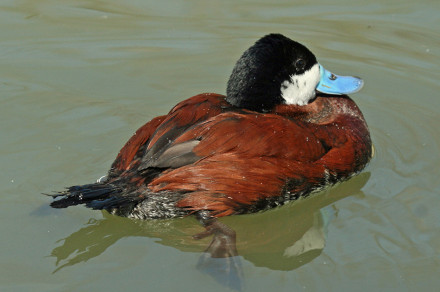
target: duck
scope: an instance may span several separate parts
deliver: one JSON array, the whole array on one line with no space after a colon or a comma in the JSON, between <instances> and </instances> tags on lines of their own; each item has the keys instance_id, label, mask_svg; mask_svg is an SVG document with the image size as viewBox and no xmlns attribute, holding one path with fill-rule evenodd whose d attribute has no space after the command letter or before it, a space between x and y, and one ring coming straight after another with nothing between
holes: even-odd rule
<instances>
[{"instance_id":1,"label":"duck","mask_svg":"<svg viewBox=\"0 0 440 292\"><path fill-rule=\"evenodd\" d=\"M234 233L217 219L226 216L257 212L276 207L347 179L362 171L372 157L372 142L366 121L360 109L348 95L359 91L363 86L363 81L360 77L336 75L325 69L310 50L303 45L281 34L271 33L259 39L243 53L234 66L226 87L226 95L211 93L202 93L181 101L166 114L154 118L138 129L119 152L106 177L95 183L68 187L64 191L50 195L55 199L49 204L56 209L82 204L89 208L108 211L112 214L137 219L158 219L195 216L206 229L195 238L221 233L234 237ZM220 247L213 254L218 257L224 256L225 248Z\"/></svg>"}]
</instances>

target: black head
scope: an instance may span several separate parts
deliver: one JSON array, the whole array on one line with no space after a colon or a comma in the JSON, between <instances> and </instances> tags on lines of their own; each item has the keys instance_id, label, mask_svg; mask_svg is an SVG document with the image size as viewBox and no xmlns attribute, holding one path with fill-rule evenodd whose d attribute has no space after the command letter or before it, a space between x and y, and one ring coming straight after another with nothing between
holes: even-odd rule
<instances>
[{"instance_id":1,"label":"black head","mask_svg":"<svg viewBox=\"0 0 440 292\"><path fill-rule=\"evenodd\" d=\"M314 55L305 46L286 37L280 34L269 34L258 40L255 44L245 51L236 64L231 75L227 85L227 101L231 104L235 106L261 112L269 111L275 106L279 104L297 104L302 105L306 103L315 96L315 90L320 78L319 65Z\"/></svg>"}]
</instances>

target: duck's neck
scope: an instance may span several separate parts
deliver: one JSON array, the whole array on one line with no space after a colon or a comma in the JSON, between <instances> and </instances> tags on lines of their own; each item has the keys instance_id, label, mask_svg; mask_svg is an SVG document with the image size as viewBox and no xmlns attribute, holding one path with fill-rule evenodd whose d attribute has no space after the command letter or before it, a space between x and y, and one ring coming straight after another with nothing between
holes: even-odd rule
<instances>
[{"instance_id":1,"label":"duck's neck","mask_svg":"<svg viewBox=\"0 0 440 292\"><path fill-rule=\"evenodd\" d=\"M275 107L273 111L274 113L310 123L321 124L329 123L342 116L349 116L362 121L365 122L363 115L353 100L346 96L325 97L319 96L305 106L291 105L279 105Z\"/></svg>"},{"instance_id":2,"label":"duck's neck","mask_svg":"<svg viewBox=\"0 0 440 292\"><path fill-rule=\"evenodd\" d=\"M265 94L261 94L261 90L255 87L259 85L249 86L248 89L242 88L238 89L228 87L226 99L227 102L236 107L250 110L260 112L268 112L272 110L276 105L282 103L283 101L280 95L280 92L275 92L275 90L269 91L268 90Z\"/></svg>"},{"instance_id":3,"label":"duck's neck","mask_svg":"<svg viewBox=\"0 0 440 292\"><path fill-rule=\"evenodd\" d=\"M325 123L331 120L334 111L331 103L328 98L318 97L306 105L286 105L284 104L276 106L273 111L275 113L284 116L310 123L314 123L318 124Z\"/></svg>"}]
</instances>

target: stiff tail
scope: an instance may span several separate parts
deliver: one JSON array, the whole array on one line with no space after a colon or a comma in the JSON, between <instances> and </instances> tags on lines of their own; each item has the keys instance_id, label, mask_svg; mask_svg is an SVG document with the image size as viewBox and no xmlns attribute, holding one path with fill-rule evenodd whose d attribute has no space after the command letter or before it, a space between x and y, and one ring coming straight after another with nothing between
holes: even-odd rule
<instances>
[{"instance_id":1,"label":"stiff tail","mask_svg":"<svg viewBox=\"0 0 440 292\"><path fill-rule=\"evenodd\" d=\"M138 196L123 194L121 189L113 185L104 183L94 183L85 185L68 187L66 191L56 194L50 194L55 200L49 205L54 208L64 208L81 204L84 204L88 207L94 209L106 210L111 212L124 213L132 208L144 199Z\"/></svg>"},{"instance_id":2,"label":"stiff tail","mask_svg":"<svg viewBox=\"0 0 440 292\"><path fill-rule=\"evenodd\" d=\"M80 204L90 204L96 201L100 201L108 199L112 197L121 193L119 189L112 185L101 183L95 183L91 184L70 187L65 191L60 193L54 194L49 194L55 199L50 205L54 208L65 208L70 206L74 206Z\"/></svg>"},{"instance_id":3,"label":"stiff tail","mask_svg":"<svg viewBox=\"0 0 440 292\"><path fill-rule=\"evenodd\" d=\"M117 185L104 182L98 182L98 183L69 187L64 192L52 194L47 194L55 199L49 205L54 208L63 208L83 204L87 207L93 209L106 210L112 214L140 219L171 218L184 216L188 214L187 210L175 206L176 202L182 197L182 193L178 193L166 191L155 193L151 193L146 190L142 193L135 191L129 191ZM142 208L138 208L141 203Z\"/></svg>"}]
</instances>

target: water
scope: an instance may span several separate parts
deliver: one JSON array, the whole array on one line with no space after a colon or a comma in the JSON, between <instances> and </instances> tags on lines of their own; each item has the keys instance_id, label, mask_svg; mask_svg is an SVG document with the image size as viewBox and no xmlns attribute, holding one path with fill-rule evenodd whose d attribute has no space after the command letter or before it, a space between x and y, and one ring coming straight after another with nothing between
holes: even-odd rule
<instances>
[{"instance_id":1,"label":"water","mask_svg":"<svg viewBox=\"0 0 440 292\"><path fill-rule=\"evenodd\" d=\"M224 93L227 79L237 58L255 40L269 32L282 33L307 45L325 67L336 73L363 76L366 87L353 97L361 108L369 124L377 154L362 175L310 198L265 213L230 217L222 220L236 230L245 291L438 291L440 262L440 186L438 175L440 137L439 122L440 5L438 1L370 1L360 5L347 0L329 1L240 1L207 2L203 1L99 1L3 0L0 4L0 155L2 170L0 177L0 250L0 291L101 291L142 290L225 291L230 289L196 266L209 240L194 241L190 236L203 230L193 218L146 222L129 220L80 207L57 210L48 207L49 198L41 195L74 184L91 182L104 174L124 143L140 125L157 115L165 113L180 100L201 92Z\"/></svg>"}]
</instances>

